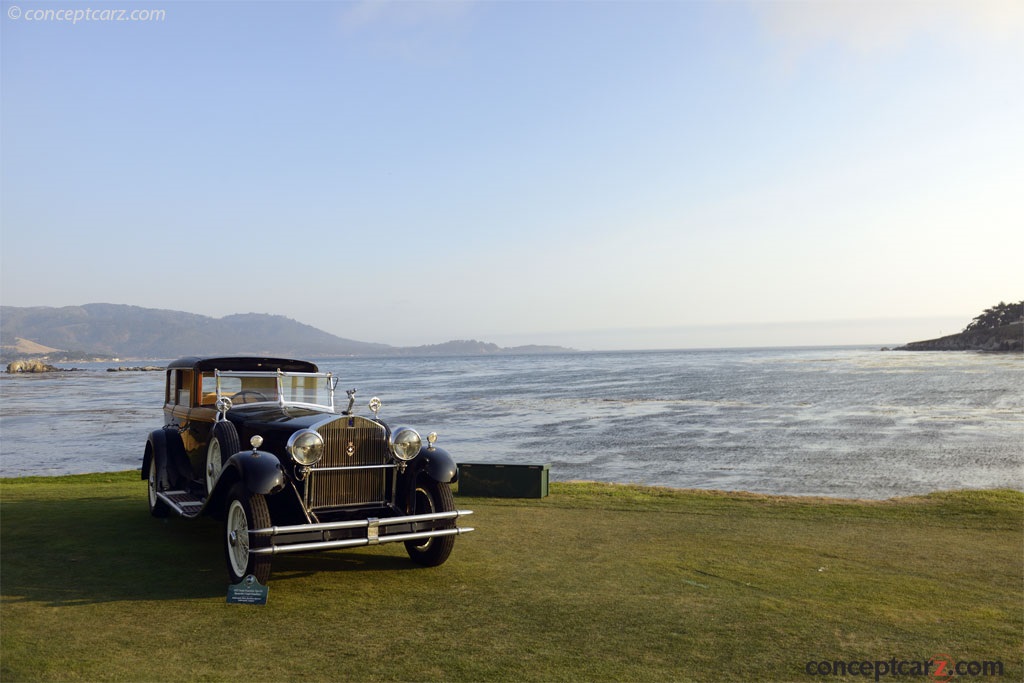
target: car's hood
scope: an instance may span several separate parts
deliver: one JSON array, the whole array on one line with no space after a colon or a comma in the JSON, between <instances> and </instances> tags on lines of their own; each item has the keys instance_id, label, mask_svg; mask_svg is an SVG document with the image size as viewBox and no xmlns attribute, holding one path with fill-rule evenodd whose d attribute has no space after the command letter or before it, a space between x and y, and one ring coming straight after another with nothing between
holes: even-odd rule
<instances>
[{"instance_id":1,"label":"car's hood","mask_svg":"<svg viewBox=\"0 0 1024 683\"><path fill-rule=\"evenodd\" d=\"M342 417L341 415L323 410L318 410L302 407L264 405L236 406L229 411L227 416L230 421L234 423L240 432L265 429L276 430L280 429L295 430L305 428L328 419Z\"/></svg>"}]
</instances>

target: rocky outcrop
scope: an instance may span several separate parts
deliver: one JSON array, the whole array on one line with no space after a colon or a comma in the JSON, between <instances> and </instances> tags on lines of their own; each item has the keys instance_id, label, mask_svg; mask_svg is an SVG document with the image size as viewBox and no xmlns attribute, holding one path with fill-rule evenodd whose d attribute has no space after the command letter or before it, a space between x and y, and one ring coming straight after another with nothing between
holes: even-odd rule
<instances>
[{"instance_id":1,"label":"rocky outcrop","mask_svg":"<svg viewBox=\"0 0 1024 683\"><path fill-rule=\"evenodd\" d=\"M12 374L21 373L72 372L80 370L77 368L61 368L51 365L40 359L28 359L26 360L18 360L10 362L7 366L7 372ZM108 368L107 372L158 372L166 369L162 366L139 366Z\"/></svg>"},{"instance_id":2,"label":"rocky outcrop","mask_svg":"<svg viewBox=\"0 0 1024 683\"><path fill-rule=\"evenodd\" d=\"M63 369L50 365L41 360L19 360L11 362L7 366L7 373L34 373L57 372L63 371Z\"/></svg>"},{"instance_id":3,"label":"rocky outcrop","mask_svg":"<svg viewBox=\"0 0 1024 683\"><path fill-rule=\"evenodd\" d=\"M990 329L969 331L930 340L914 342L896 348L897 351L961 351L966 350L996 352L1024 352L1024 322L1016 323Z\"/></svg>"}]
</instances>

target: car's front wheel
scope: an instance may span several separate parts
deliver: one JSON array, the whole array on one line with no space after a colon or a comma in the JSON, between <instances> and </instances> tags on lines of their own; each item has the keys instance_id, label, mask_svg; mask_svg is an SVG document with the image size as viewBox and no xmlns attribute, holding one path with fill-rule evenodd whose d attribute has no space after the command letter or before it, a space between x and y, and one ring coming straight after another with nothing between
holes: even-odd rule
<instances>
[{"instance_id":1,"label":"car's front wheel","mask_svg":"<svg viewBox=\"0 0 1024 683\"><path fill-rule=\"evenodd\" d=\"M224 526L224 544L226 562L230 580L232 584L238 583L251 573L260 583L265 584L270 577L271 555L255 554L250 550L266 544L266 539L250 534L250 530L270 527L271 522L266 500L263 495L250 493L242 482L234 484L228 495Z\"/></svg>"},{"instance_id":2,"label":"car's front wheel","mask_svg":"<svg viewBox=\"0 0 1024 683\"><path fill-rule=\"evenodd\" d=\"M240 441L234 424L227 421L215 422L212 432L210 441L208 445L205 472L206 489L208 494L212 492L214 486L222 471L225 459L240 451Z\"/></svg>"},{"instance_id":3,"label":"car's front wheel","mask_svg":"<svg viewBox=\"0 0 1024 683\"><path fill-rule=\"evenodd\" d=\"M426 514L440 512L455 511L454 499L449 484L437 482L425 474L420 474L417 482L410 514ZM413 561L423 566L438 566L446 561L454 546L454 535L450 535L404 542L407 552ZM454 520L447 520L435 523L434 528L450 528L454 526Z\"/></svg>"}]
</instances>

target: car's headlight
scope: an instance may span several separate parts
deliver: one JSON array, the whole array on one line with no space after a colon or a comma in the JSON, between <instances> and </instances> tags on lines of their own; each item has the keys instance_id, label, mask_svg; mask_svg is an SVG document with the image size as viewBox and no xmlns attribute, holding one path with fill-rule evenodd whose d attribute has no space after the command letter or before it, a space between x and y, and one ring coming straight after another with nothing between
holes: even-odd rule
<instances>
[{"instance_id":1,"label":"car's headlight","mask_svg":"<svg viewBox=\"0 0 1024 683\"><path fill-rule=\"evenodd\" d=\"M389 439L389 445L391 450L395 457L401 460L406 461L413 459L419 453L422 443L420 435L413 429L406 427L399 427L392 432Z\"/></svg>"},{"instance_id":2,"label":"car's headlight","mask_svg":"<svg viewBox=\"0 0 1024 683\"><path fill-rule=\"evenodd\" d=\"M308 466L315 464L323 456L324 440L317 432L309 430L302 430L293 434L289 439L286 446L287 451L295 461L301 465Z\"/></svg>"}]
</instances>

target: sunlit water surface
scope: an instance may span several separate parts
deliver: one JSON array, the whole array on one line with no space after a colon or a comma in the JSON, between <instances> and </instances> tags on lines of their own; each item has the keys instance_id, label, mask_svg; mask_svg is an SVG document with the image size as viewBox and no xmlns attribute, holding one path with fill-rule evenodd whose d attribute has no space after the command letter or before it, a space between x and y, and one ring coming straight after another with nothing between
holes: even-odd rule
<instances>
[{"instance_id":1,"label":"sunlit water surface","mask_svg":"<svg viewBox=\"0 0 1024 683\"><path fill-rule=\"evenodd\" d=\"M882 352L874 349L802 349L706 350L444 358L344 358L317 361L340 378L338 404L344 403L344 389L357 388L362 413L372 395L384 400L383 419L441 435L440 441L460 462L550 464L552 480L586 480L765 493L880 498L959 488L1024 487L1024 360L1020 355ZM162 426L163 373L107 372L105 364L78 364L86 371L40 375L0 375L0 476L53 475L139 468L147 432Z\"/></svg>"}]
</instances>

